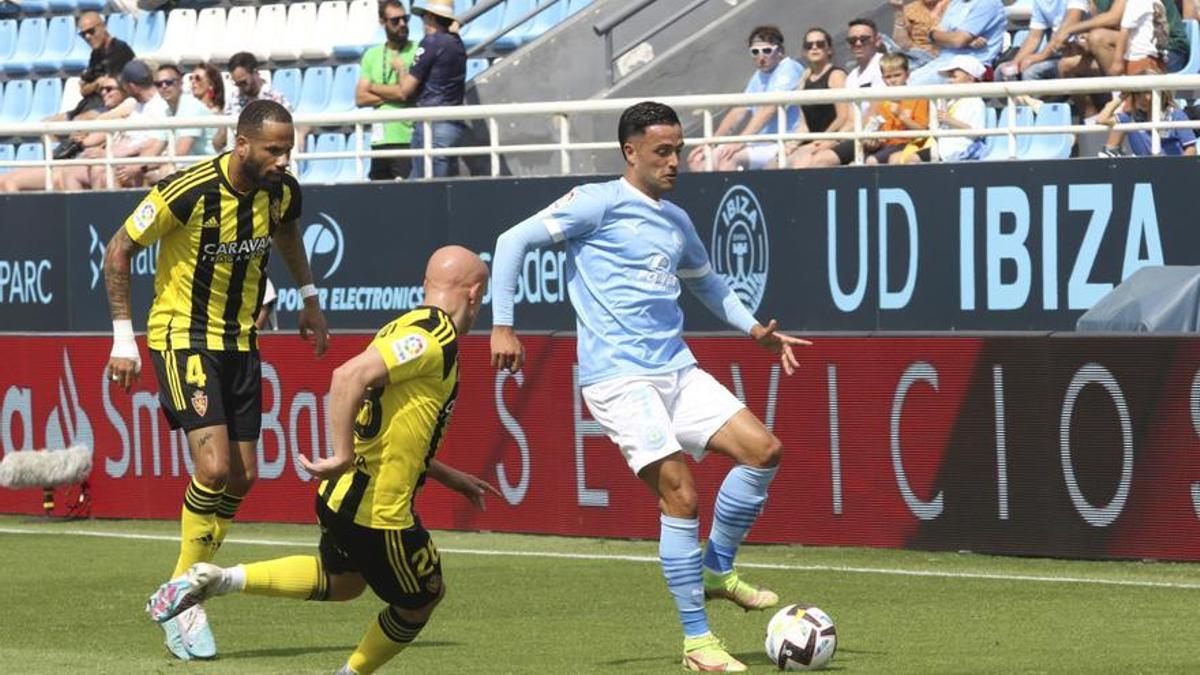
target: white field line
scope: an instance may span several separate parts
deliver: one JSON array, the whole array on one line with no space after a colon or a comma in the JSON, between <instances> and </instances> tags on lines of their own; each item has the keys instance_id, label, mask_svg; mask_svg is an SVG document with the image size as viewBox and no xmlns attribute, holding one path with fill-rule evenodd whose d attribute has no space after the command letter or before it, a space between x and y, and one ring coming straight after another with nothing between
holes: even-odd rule
<instances>
[{"instance_id":1,"label":"white field line","mask_svg":"<svg viewBox=\"0 0 1200 675\"><path fill-rule=\"evenodd\" d=\"M871 574L941 578L1099 585L1200 590L1200 583L1177 582L1011 574L922 570L898 568L881 568L827 565L802 565L798 564L739 562L738 568L798 571L813 571L855 574ZM460 555L501 556L536 558L619 561L643 563L658 563L659 559L655 556L553 552L447 548L439 547L440 552ZM0 534L41 535L61 535L159 541L177 543L179 537L168 535L155 535L131 533L49 529L45 530L0 527ZM302 547L316 547L316 541L295 541L229 538L226 543L262 546Z\"/></svg>"}]
</instances>

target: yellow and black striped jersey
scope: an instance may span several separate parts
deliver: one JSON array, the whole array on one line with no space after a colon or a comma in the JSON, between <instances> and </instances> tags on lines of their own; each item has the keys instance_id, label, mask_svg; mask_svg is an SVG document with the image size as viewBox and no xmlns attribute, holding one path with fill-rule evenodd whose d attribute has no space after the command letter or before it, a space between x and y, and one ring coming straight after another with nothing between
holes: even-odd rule
<instances>
[{"instance_id":1,"label":"yellow and black striped jersey","mask_svg":"<svg viewBox=\"0 0 1200 675\"><path fill-rule=\"evenodd\" d=\"M419 307L390 322L377 333L370 346L380 354L388 368L388 382L384 387L370 390L362 403L355 421L355 468L334 480L324 481L319 488L321 498L331 509L363 526L380 529L404 529L414 524L412 502L437 451L452 413L458 387L457 330L450 316L437 307Z\"/></svg>"},{"instance_id":2,"label":"yellow and black striped jersey","mask_svg":"<svg viewBox=\"0 0 1200 675\"><path fill-rule=\"evenodd\" d=\"M280 185L243 194L234 190L229 179L229 153L200 162L157 183L123 225L132 240L145 248L160 240L155 281L155 295L147 325L147 346L156 350L187 348L221 351L247 351L256 349L255 318L263 298L271 238L281 223L298 219L301 205L300 187L294 177L287 173Z\"/></svg>"}]
</instances>

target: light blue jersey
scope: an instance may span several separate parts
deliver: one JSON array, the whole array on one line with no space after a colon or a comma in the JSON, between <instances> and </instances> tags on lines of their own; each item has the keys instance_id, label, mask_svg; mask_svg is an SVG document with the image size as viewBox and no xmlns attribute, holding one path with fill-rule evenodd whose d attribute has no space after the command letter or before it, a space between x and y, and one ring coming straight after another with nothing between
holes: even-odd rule
<instances>
[{"instance_id":1,"label":"light blue jersey","mask_svg":"<svg viewBox=\"0 0 1200 675\"><path fill-rule=\"evenodd\" d=\"M758 93L791 91L797 88L805 70L804 66L789 57L784 57L773 70L767 73L756 70L749 80L745 89L745 93ZM787 129L791 129L798 123L800 111L798 106L786 106ZM778 126L778 116L773 116L758 133L763 134L772 134L777 132ZM752 106L751 115L756 114L758 110L757 106Z\"/></svg>"},{"instance_id":2,"label":"light blue jersey","mask_svg":"<svg viewBox=\"0 0 1200 675\"><path fill-rule=\"evenodd\" d=\"M706 252L688 215L675 204L646 196L622 178L614 181L581 185L544 210L507 231L497 241L493 271L493 325L513 325L513 301L523 256L528 249L565 241L567 252L566 286L577 317L577 348L581 386L623 376L673 372L696 362L682 338L683 315L678 303L681 279L715 313L743 332L749 332L756 320L712 269Z\"/></svg>"}]
</instances>

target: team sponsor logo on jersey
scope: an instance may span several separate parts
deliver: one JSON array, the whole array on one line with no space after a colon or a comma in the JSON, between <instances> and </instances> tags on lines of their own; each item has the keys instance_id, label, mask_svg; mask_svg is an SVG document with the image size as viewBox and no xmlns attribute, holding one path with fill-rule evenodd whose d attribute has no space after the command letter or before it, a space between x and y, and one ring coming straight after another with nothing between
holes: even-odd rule
<instances>
[{"instance_id":1,"label":"team sponsor logo on jersey","mask_svg":"<svg viewBox=\"0 0 1200 675\"><path fill-rule=\"evenodd\" d=\"M716 210L710 250L710 257L715 272L723 277L732 290L751 312L757 311L767 284L769 264L769 237L763 211L754 192L746 186L736 184L726 192Z\"/></svg>"},{"instance_id":2,"label":"team sponsor logo on jersey","mask_svg":"<svg viewBox=\"0 0 1200 675\"><path fill-rule=\"evenodd\" d=\"M247 240L224 242L205 245L202 250L205 257L219 263L245 261L261 257L266 254L270 246L270 237L257 237Z\"/></svg>"},{"instance_id":3,"label":"team sponsor logo on jersey","mask_svg":"<svg viewBox=\"0 0 1200 675\"><path fill-rule=\"evenodd\" d=\"M426 339L420 335L413 334L393 341L390 345L397 363L401 364L420 356L427 348L428 344Z\"/></svg>"},{"instance_id":4,"label":"team sponsor logo on jersey","mask_svg":"<svg viewBox=\"0 0 1200 675\"><path fill-rule=\"evenodd\" d=\"M201 417L205 416L208 409L208 396L201 390L195 390L190 401L193 408L197 415Z\"/></svg>"},{"instance_id":5,"label":"team sponsor logo on jersey","mask_svg":"<svg viewBox=\"0 0 1200 675\"><path fill-rule=\"evenodd\" d=\"M157 213L157 206L151 201L144 201L135 212L133 219L134 226L139 234L143 232L153 224Z\"/></svg>"}]
</instances>

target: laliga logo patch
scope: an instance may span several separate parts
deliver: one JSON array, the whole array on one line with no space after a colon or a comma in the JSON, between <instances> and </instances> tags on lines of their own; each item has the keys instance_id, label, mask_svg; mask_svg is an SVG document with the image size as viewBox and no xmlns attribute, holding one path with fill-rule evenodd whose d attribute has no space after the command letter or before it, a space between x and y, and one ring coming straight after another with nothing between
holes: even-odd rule
<instances>
[{"instance_id":1,"label":"laliga logo patch","mask_svg":"<svg viewBox=\"0 0 1200 675\"><path fill-rule=\"evenodd\" d=\"M143 232L152 225L157 214L157 207L152 201L145 201L137 210L134 215L133 222L139 233Z\"/></svg>"},{"instance_id":2,"label":"laliga logo patch","mask_svg":"<svg viewBox=\"0 0 1200 675\"><path fill-rule=\"evenodd\" d=\"M205 417L208 407L208 398L202 390L196 390L191 397L191 404L196 413L201 417Z\"/></svg>"},{"instance_id":3,"label":"laliga logo patch","mask_svg":"<svg viewBox=\"0 0 1200 675\"><path fill-rule=\"evenodd\" d=\"M304 245L305 253L315 277L318 273L318 267L323 271L322 280L330 278L338 269L342 260L344 247L344 239L342 231L337 221L322 211L319 216L326 222L317 222L307 225L302 238Z\"/></svg>"},{"instance_id":4,"label":"laliga logo patch","mask_svg":"<svg viewBox=\"0 0 1200 675\"><path fill-rule=\"evenodd\" d=\"M423 336L414 334L392 342L391 347L395 358L398 364L404 363L421 355L427 349L427 341Z\"/></svg>"},{"instance_id":5,"label":"laliga logo patch","mask_svg":"<svg viewBox=\"0 0 1200 675\"><path fill-rule=\"evenodd\" d=\"M744 185L736 185L725 193L716 211L710 250L710 256L715 273L720 275L751 312L755 312L760 305L767 283L769 259L769 238L762 209L754 193Z\"/></svg>"}]
</instances>

